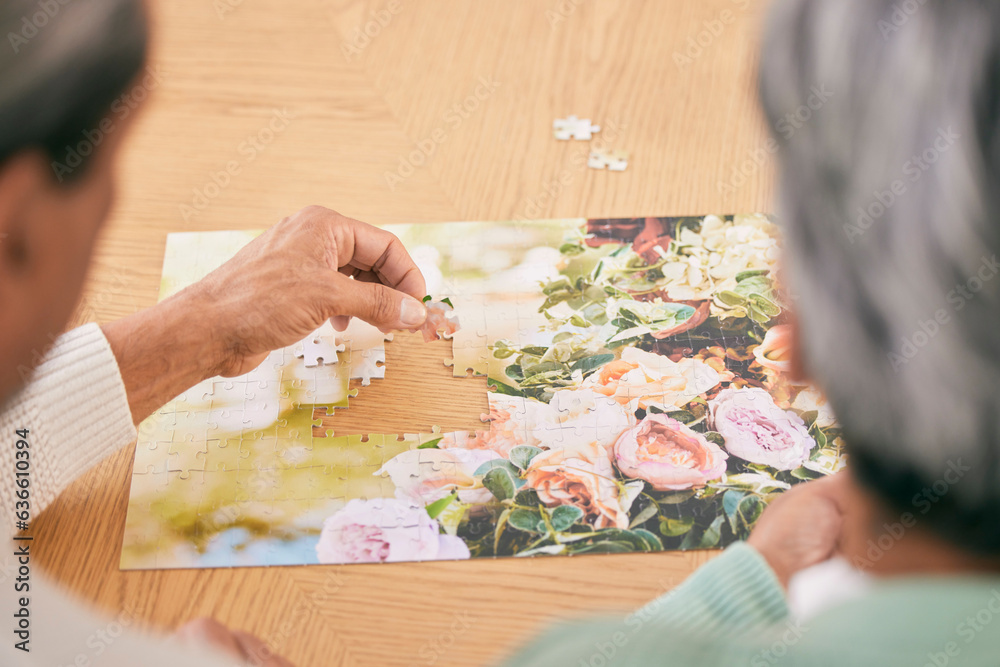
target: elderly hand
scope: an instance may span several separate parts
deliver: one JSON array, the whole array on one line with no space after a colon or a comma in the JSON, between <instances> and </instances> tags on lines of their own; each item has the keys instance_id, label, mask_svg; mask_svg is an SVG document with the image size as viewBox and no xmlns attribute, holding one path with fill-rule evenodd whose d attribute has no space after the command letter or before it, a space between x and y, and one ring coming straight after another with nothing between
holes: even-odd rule
<instances>
[{"instance_id":1,"label":"elderly hand","mask_svg":"<svg viewBox=\"0 0 1000 667\"><path fill-rule=\"evenodd\" d=\"M291 663L279 656L274 655L270 647L253 635L237 630L232 630L211 618L200 618L189 622L177 629L175 636L184 643L193 646L209 646L230 657L237 659L243 664L259 667L293 667Z\"/></svg>"},{"instance_id":2,"label":"elderly hand","mask_svg":"<svg viewBox=\"0 0 1000 667\"><path fill-rule=\"evenodd\" d=\"M785 588L791 576L797 572L828 559L834 555L840 538L844 511L845 486L849 481L846 474L839 474L797 485L771 502L758 521L747 542L765 558Z\"/></svg>"},{"instance_id":3,"label":"elderly hand","mask_svg":"<svg viewBox=\"0 0 1000 667\"><path fill-rule=\"evenodd\" d=\"M313 205L285 219L249 244L231 260L199 282L154 307L103 327L118 361L136 424L182 391L216 374L235 378L256 368L271 351L297 343L330 319L340 331L356 316L384 330L419 328L428 314L421 301L427 289L422 275L402 244L392 233Z\"/></svg>"},{"instance_id":4,"label":"elderly hand","mask_svg":"<svg viewBox=\"0 0 1000 667\"><path fill-rule=\"evenodd\" d=\"M342 331L354 315L384 330L418 328L428 316L421 300L426 292L425 280L398 238L391 233L314 205L302 210L274 226L243 249L233 259L179 296L203 305L214 324L211 334L220 347L218 375L239 376L256 368L272 350L296 343L320 327L328 318Z\"/></svg>"}]
</instances>

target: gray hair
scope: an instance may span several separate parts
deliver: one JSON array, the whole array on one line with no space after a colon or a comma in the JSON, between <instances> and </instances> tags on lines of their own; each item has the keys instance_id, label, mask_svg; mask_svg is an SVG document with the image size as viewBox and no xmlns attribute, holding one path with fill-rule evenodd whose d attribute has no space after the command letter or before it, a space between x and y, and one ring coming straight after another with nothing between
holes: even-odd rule
<instances>
[{"instance_id":1,"label":"gray hair","mask_svg":"<svg viewBox=\"0 0 1000 667\"><path fill-rule=\"evenodd\" d=\"M5 159L20 149L34 147L44 149L54 161L60 161L82 137L84 132L93 129L109 111L110 106L143 67L147 43L147 26L144 4L139 0L4 0L0 5L0 33L6 43L0 46L0 159Z\"/></svg>"},{"instance_id":2,"label":"gray hair","mask_svg":"<svg viewBox=\"0 0 1000 667\"><path fill-rule=\"evenodd\" d=\"M854 472L897 511L910 513L942 536L971 551L1000 555L1000 265L1000 18L1000 4L986 0L780 0L770 14L761 63L761 98L773 131L781 143L779 216L787 239L786 269L795 300L807 370L826 393L842 425Z\"/></svg>"}]
</instances>

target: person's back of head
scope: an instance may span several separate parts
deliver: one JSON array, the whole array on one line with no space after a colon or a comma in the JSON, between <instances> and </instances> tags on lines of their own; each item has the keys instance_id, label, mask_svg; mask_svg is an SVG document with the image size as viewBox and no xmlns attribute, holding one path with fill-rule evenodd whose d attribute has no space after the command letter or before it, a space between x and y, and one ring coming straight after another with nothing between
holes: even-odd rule
<instances>
[{"instance_id":1,"label":"person's back of head","mask_svg":"<svg viewBox=\"0 0 1000 667\"><path fill-rule=\"evenodd\" d=\"M1000 270L1000 4L983 0L791 0L779 2L772 12L761 65L761 94L771 127L782 144L780 221L787 236L787 268L795 296L806 371L824 389L844 429L853 471L894 509L915 514L935 532L968 551L1000 557Z\"/></svg>"}]
</instances>

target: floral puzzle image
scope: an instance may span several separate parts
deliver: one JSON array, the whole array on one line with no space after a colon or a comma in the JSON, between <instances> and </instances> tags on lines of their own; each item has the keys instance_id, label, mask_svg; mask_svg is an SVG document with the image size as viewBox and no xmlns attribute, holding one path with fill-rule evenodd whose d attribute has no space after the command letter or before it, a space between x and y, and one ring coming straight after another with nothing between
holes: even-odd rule
<instances>
[{"instance_id":1,"label":"floral puzzle image","mask_svg":"<svg viewBox=\"0 0 1000 667\"><path fill-rule=\"evenodd\" d=\"M788 307L778 280L779 231L767 215L753 215L392 225L424 273L433 302L424 337L450 339L455 380L485 375L489 411L480 430L421 433L317 434L316 410L350 410L350 398L393 371L384 362L392 338L359 321L340 334L327 324L300 344L276 352L258 369L242 378L209 380L174 400L140 427L121 563L123 569L416 561L638 552L714 548L745 538L769 501L798 482L834 473L845 464L839 429L822 395L790 377ZM171 234L165 258L161 299L201 278L252 239L256 232Z\"/></svg>"}]
</instances>

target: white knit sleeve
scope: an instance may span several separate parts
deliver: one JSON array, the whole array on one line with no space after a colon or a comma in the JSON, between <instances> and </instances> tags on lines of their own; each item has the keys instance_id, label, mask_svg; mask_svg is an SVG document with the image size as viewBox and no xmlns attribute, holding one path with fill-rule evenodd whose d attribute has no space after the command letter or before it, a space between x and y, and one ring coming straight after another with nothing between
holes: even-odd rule
<instances>
[{"instance_id":1,"label":"white knit sleeve","mask_svg":"<svg viewBox=\"0 0 1000 667\"><path fill-rule=\"evenodd\" d=\"M89 324L61 336L37 366L21 391L8 401L0 413L0 468L6 480L0 484L0 507L4 508L2 529L12 530L15 485L11 483L18 450L16 446L18 439L27 442L27 464L20 462L21 470L27 465L30 493L30 513L32 520L80 474L111 453L135 440L136 434L124 386L115 357L107 340L97 324ZM27 431L27 438L18 438L17 431Z\"/></svg>"},{"instance_id":2,"label":"white knit sleeve","mask_svg":"<svg viewBox=\"0 0 1000 667\"><path fill-rule=\"evenodd\" d=\"M26 386L5 405L0 415L0 515L0 536L5 556L0 556L0 613L9 627L0 646L0 665L44 667L55 665L99 665L105 667L176 667L230 667L236 663L206 647L184 647L169 638L142 634L137 611L126 609L113 617L102 617L84 608L55 587L33 563L34 552L43 546L33 541L8 542L13 527L17 486L13 482L18 463L19 439L27 443L31 518L35 518L78 474L136 438L126 394L114 354L98 325L86 325L59 338L29 378ZM17 431L27 431L25 439L18 436Z\"/></svg>"}]
</instances>

